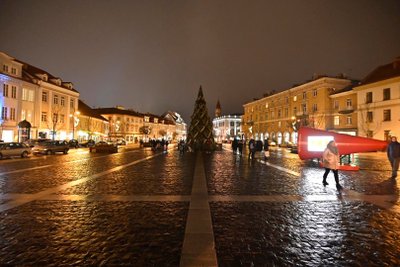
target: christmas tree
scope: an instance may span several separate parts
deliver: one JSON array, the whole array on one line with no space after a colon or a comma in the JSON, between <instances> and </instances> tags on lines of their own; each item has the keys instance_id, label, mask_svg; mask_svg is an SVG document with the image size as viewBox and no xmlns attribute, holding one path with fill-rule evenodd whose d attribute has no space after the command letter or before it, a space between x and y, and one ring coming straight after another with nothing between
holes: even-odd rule
<instances>
[{"instance_id":1,"label":"christmas tree","mask_svg":"<svg viewBox=\"0 0 400 267\"><path fill-rule=\"evenodd\" d=\"M215 149L215 145L214 141L212 123L208 114L206 103L203 94L201 85L200 87L192 116L187 139L187 143L189 147L193 150L204 150L209 151Z\"/></svg>"}]
</instances>

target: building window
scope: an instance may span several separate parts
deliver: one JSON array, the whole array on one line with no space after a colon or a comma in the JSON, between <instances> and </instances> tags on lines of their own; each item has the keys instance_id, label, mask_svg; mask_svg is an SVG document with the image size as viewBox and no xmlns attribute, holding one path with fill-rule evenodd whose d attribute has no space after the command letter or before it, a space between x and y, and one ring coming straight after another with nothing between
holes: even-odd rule
<instances>
[{"instance_id":1,"label":"building window","mask_svg":"<svg viewBox=\"0 0 400 267\"><path fill-rule=\"evenodd\" d=\"M65 116L66 115L62 114L60 116L60 123L64 123L65 121Z\"/></svg>"},{"instance_id":2,"label":"building window","mask_svg":"<svg viewBox=\"0 0 400 267\"><path fill-rule=\"evenodd\" d=\"M384 110L383 113L383 121L391 121L391 111L389 108L388 110Z\"/></svg>"},{"instance_id":3,"label":"building window","mask_svg":"<svg viewBox=\"0 0 400 267\"><path fill-rule=\"evenodd\" d=\"M58 113L53 113L52 123L53 122L55 124L59 121L58 118Z\"/></svg>"},{"instance_id":4,"label":"building window","mask_svg":"<svg viewBox=\"0 0 400 267\"><path fill-rule=\"evenodd\" d=\"M48 93L46 92L42 92L42 102L47 102L48 98Z\"/></svg>"},{"instance_id":5,"label":"building window","mask_svg":"<svg viewBox=\"0 0 400 267\"><path fill-rule=\"evenodd\" d=\"M372 92L367 92L366 95L366 104L372 103L373 101L373 96Z\"/></svg>"},{"instance_id":6,"label":"building window","mask_svg":"<svg viewBox=\"0 0 400 267\"><path fill-rule=\"evenodd\" d=\"M334 116L334 125L337 126L340 124L340 117L338 116Z\"/></svg>"},{"instance_id":7,"label":"building window","mask_svg":"<svg viewBox=\"0 0 400 267\"><path fill-rule=\"evenodd\" d=\"M28 90L30 89L23 88L22 93L22 100L27 101L33 102L34 100L34 91L32 90Z\"/></svg>"},{"instance_id":8,"label":"building window","mask_svg":"<svg viewBox=\"0 0 400 267\"><path fill-rule=\"evenodd\" d=\"M15 108L10 108L10 119L11 121L15 121L16 119L16 112Z\"/></svg>"},{"instance_id":9,"label":"building window","mask_svg":"<svg viewBox=\"0 0 400 267\"><path fill-rule=\"evenodd\" d=\"M372 138L373 136L373 131L369 130L368 130L366 134L368 138Z\"/></svg>"},{"instance_id":10,"label":"building window","mask_svg":"<svg viewBox=\"0 0 400 267\"><path fill-rule=\"evenodd\" d=\"M347 99L346 102L346 107L348 108L352 108L352 99Z\"/></svg>"},{"instance_id":11,"label":"building window","mask_svg":"<svg viewBox=\"0 0 400 267\"><path fill-rule=\"evenodd\" d=\"M265 108L268 108L268 103L266 103L265 106Z\"/></svg>"},{"instance_id":12,"label":"building window","mask_svg":"<svg viewBox=\"0 0 400 267\"><path fill-rule=\"evenodd\" d=\"M75 107L75 103L74 99L71 99L70 102L70 108L74 109Z\"/></svg>"},{"instance_id":13,"label":"building window","mask_svg":"<svg viewBox=\"0 0 400 267\"><path fill-rule=\"evenodd\" d=\"M289 104L289 97L285 97L285 103L288 104Z\"/></svg>"},{"instance_id":14,"label":"building window","mask_svg":"<svg viewBox=\"0 0 400 267\"><path fill-rule=\"evenodd\" d=\"M306 104L302 104L302 110L303 114L306 114L307 112L307 105Z\"/></svg>"},{"instance_id":15,"label":"building window","mask_svg":"<svg viewBox=\"0 0 400 267\"><path fill-rule=\"evenodd\" d=\"M338 100L334 100L334 109L337 110L339 109L339 101Z\"/></svg>"},{"instance_id":16,"label":"building window","mask_svg":"<svg viewBox=\"0 0 400 267\"><path fill-rule=\"evenodd\" d=\"M15 68L11 68L11 72L14 76L15 75L17 74L17 69Z\"/></svg>"},{"instance_id":17,"label":"building window","mask_svg":"<svg viewBox=\"0 0 400 267\"><path fill-rule=\"evenodd\" d=\"M313 112L319 111L318 110L318 108L316 103L314 103L313 106L312 110L313 108Z\"/></svg>"},{"instance_id":18,"label":"building window","mask_svg":"<svg viewBox=\"0 0 400 267\"><path fill-rule=\"evenodd\" d=\"M347 124L350 125L352 124L352 116L347 116L346 121Z\"/></svg>"},{"instance_id":19,"label":"building window","mask_svg":"<svg viewBox=\"0 0 400 267\"><path fill-rule=\"evenodd\" d=\"M8 97L8 88L9 88L8 84L3 84L3 97Z\"/></svg>"},{"instance_id":20,"label":"building window","mask_svg":"<svg viewBox=\"0 0 400 267\"><path fill-rule=\"evenodd\" d=\"M313 96L316 97L317 95L317 89L314 89L313 92Z\"/></svg>"},{"instance_id":21,"label":"building window","mask_svg":"<svg viewBox=\"0 0 400 267\"><path fill-rule=\"evenodd\" d=\"M17 87L16 86L12 86L11 91L11 97L15 99L16 97L17 99Z\"/></svg>"},{"instance_id":22,"label":"building window","mask_svg":"<svg viewBox=\"0 0 400 267\"><path fill-rule=\"evenodd\" d=\"M65 97L63 96L61 96L60 103L61 106L65 106Z\"/></svg>"},{"instance_id":23,"label":"building window","mask_svg":"<svg viewBox=\"0 0 400 267\"><path fill-rule=\"evenodd\" d=\"M41 117L41 121L43 122L47 122L47 112L42 112Z\"/></svg>"},{"instance_id":24,"label":"building window","mask_svg":"<svg viewBox=\"0 0 400 267\"><path fill-rule=\"evenodd\" d=\"M384 102L386 100L390 100L391 96L390 95L390 88L386 88L384 89L383 90L383 98Z\"/></svg>"},{"instance_id":25,"label":"building window","mask_svg":"<svg viewBox=\"0 0 400 267\"><path fill-rule=\"evenodd\" d=\"M294 107L293 110L293 116L296 116L297 114L297 107Z\"/></svg>"},{"instance_id":26,"label":"building window","mask_svg":"<svg viewBox=\"0 0 400 267\"><path fill-rule=\"evenodd\" d=\"M294 96L293 99L294 102L298 101L297 100L297 96Z\"/></svg>"},{"instance_id":27,"label":"building window","mask_svg":"<svg viewBox=\"0 0 400 267\"><path fill-rule=\"evenodd\" d=\"M8 66L7 65L3 65L3 70L4 72L8 72Z\"/></svg>"},{"instance_id":28,"label":"building window","mask_svg":"<svg viewBox=\"0 0 400 267\"><path fill-rule=\"evenodd\" d=\"M367 114L367 122L373 122L373 112L372 111L368 111Z\"/></svg>"},{"instance_id":29,"label":"building window","mask_svg":"<svg viewBox=\"0 0 400 267\"><path fill-rule=\"evenodd\" d=\"M285 108L285 117L288 117L289 115L288 108Z\"/></svg>"},{"instance_id":30,"label":"building window","mask_svg":"<svg viewBox=\"0 0 400 267\"><path fill-rule=\"evenodd\" d=\"M53 104L58 105L58 101L59 103L58 99L58 95L54 95L53 100Z\"/></svg>"},{"instance_id":31,"label":"building window","mask_svg":"<svg viewBox=\"0 0 400 267\"><path fill-rule=\"evenodd\" d=\"M278 109L278 118L281 118L281 109Z\"/></svg>"},{"instance_id":32,"label":"building window","mask_svg":"<svg viewBox=\"0 0 400 267\"><path fill-rule=\"evenodd\" d=\"M303 99L306 99L307 98L307 94L308 93L304 92L301 94L303 95Z\"/></svg>"},{"instance_id":33,"label":"building window","mask_svg":"<svg viewBox=\"0 0 400 267\"><path fill-rule=\"evenodd\" d=\"M1 119L3 120L7 120L7 107L4 107L3 105L2 110Z\"/></svg>"}]
</instances>

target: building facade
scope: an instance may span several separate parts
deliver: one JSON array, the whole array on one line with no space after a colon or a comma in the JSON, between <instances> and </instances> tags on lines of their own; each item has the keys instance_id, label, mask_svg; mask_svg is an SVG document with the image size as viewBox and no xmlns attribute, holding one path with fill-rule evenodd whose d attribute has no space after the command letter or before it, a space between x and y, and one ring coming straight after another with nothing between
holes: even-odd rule
<instances>
[{"instance_id":1,"label":"building facade","mask_svg":"<svg viewBox=\"0 0 400 267\"><path fill-rule=\"evenodd\" d=\"M70 115L70 124L71 122L73 132L72 139L76 139L80 142L84 142L90 140L94 140L95 142L108 140L109 132L109 121L102 116L96 112L96 110L91 108L85 103L81 100L79 100L79 110L74 113Z\"/></svg>"},{"instance_id":2,"label":"building facade","mask_svg":"<svg viewBox=\"0 0 400 267\"><path fill-rule=\"evenodd\" d=\"M340 133L356 136L358 135L358 127L357 104L357 93L353 89L353 85L347 87L342 90L339 90L328 97L331 99L332 109L332 119L333 121L331 130Z\"/></svg>"},{"instance_id":3,"label":"building facade","mask_svg":"<svg viewBox=\"0 0 400 267\"><path fill-rule=\"evenodd\" d=\"M241 125L242 119L240 114L234 114L232 115L224 115L217 117L212 120L213 126L214 137L215 141L219 143L232 141L235 138L241 139L242 137Z\"/></svg>"},{"instance_id":4,"label":"building facade","mask_svg":"<svg viewBox=\"0 0 400 267\"><path fill-rule=\"evenodd\" d=\"M27 139L44 138L65 139L69 138L72 134L69 118L71 111L77 109L78 104L79 94L73 87L73 83L65 82L45 71L11 57L4 53L0 52L0 85L2 89L2 94L0 99L1 111L1 133L0 138L5 141L24 141ZM29 128L21 129L17 126L23 121L28 122L23 125L29 125Z\"/></svg>"},{"instance_id":5,"label":"building facade","mask_svg":"<svg viewBox=\"0 0 400 267\"><path fill-rule=\"evenodd\" d=\"M363 79L360 85L355 87L354 90L357 95L358 123L359 135L376 139L387 140L392 136L400 137L400 58L398 58L388 64L380 66L374 70Z\"/></svg>"},{"instance_id":6,"label":"building facade","mask_svg":"<svg viewBox=\"0 0 400 267\"><path fill-rule=\"evenodd\" d=\"M352 81L341 76L335 77L320 76L316 77L312 80L305 83L280 92L267 95L260 99L258 99L243 105L244 113L242 122L243 131L247 139L254 138L257 140L264 140L268 139L276 144L283 145L289 144L297 142L297 131L300 126L307 126L319 129L331 130L334 129L333 122L333 117L336 111L334 110L332 101L329 96L339 91L352 84Z\"/></svg>"}]
</instances>

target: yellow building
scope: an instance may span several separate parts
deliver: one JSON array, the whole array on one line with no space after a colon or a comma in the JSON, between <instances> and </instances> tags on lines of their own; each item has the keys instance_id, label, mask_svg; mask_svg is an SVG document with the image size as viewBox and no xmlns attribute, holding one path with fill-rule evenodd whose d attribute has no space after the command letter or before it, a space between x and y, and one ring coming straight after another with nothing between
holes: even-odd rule
<instances>
[{"instance_id":1,"label":"yellow building","mask_svg":"<svg viewBox=\"0 0 400 267\"><path fill-rule=\"evenodd\" d=\"M333 117L335 113L330 95L345 88L351 84L351 80L341 77L330 77L322 76L314 79L305 83L280 92L267 95L260 99L244 104L244 112L242 126L246 139L253 138L257 140L263 140L269 138L269 140L275 142L280 145L297 142L297 131L300 126L307 126L319 129L334 129L333 124Z\"/></svg>"},{"instance_id":2,"label":"yellow building","mask_svg":"<svg viewBox=\"0 0 400 267\"><path fill-rule=\"evenodd\" d=\"M357 113L357 93L353 90L353 86L349 86L341 90L337 91L337 92L329 96L331 100L333 112L332 113L333 124L331 129L335 131L335 132L347 134L355 136L359 134L357 127L358 120Z\"/></svg>"}]
</instances>

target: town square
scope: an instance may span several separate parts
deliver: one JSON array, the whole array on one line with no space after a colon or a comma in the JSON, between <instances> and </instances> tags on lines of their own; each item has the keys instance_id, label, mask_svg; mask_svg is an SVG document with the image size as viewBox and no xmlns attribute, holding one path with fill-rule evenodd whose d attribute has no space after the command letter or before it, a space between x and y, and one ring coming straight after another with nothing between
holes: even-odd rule
<instances>
[{"instance_id":1,"label":"town square","mask_svg":"<svg viewBox=\"0 0 400 267\"><path fill-rule=\"evenodd\" d=\"M0 198L0 266L233 266L400 266L400 175L400 46L400 2L396 0L323 1L319 0L212 1L70 0L0 0L0 7Z\"/></svg>"}]
</instances>

